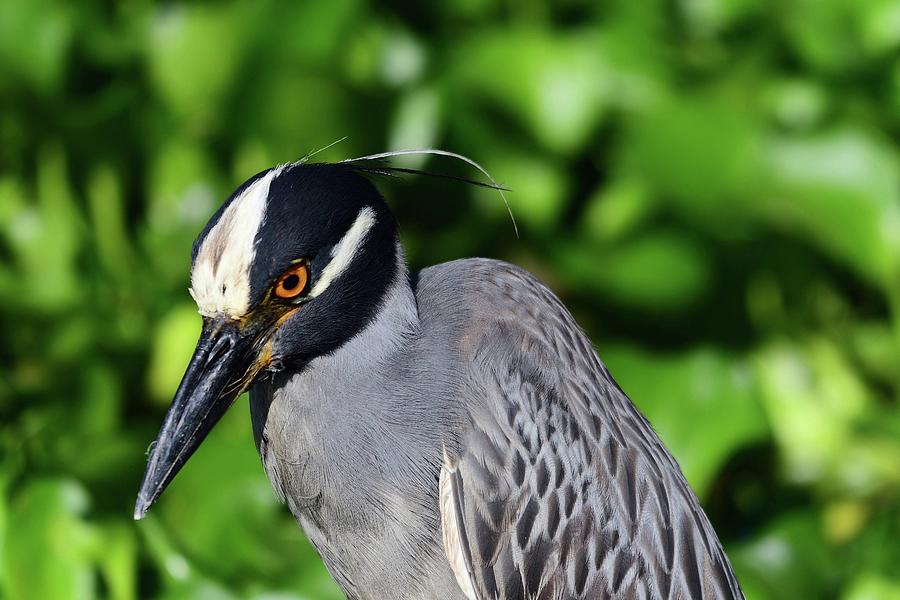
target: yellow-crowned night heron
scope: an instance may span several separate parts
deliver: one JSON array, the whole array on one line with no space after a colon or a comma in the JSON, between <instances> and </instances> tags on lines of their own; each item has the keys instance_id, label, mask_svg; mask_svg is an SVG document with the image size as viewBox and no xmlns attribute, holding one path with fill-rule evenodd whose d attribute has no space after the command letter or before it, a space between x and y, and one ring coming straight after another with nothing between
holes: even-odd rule
<instances>
[{"instance_id":1,"label":"yellow-crowned night heron","mask_svg":"<svg viewBox=\"0 0 900 600\"><path fill-rule=\"evenodd\" d=\"M134 513L141 518L238 395L248 387L256 446L275 491L286 503L344 593L351 599L461 599L742 598L742 593L713 529L672 456L610 375L568 310L549 289L521 268L489 259L458 260L408 274L395 220L366 174L364 160L333 164L294 164L263 171L242 184L215 214L192 247L191 292L204 319L201 337L152 451Z\"/></svg>"}]
</instances>

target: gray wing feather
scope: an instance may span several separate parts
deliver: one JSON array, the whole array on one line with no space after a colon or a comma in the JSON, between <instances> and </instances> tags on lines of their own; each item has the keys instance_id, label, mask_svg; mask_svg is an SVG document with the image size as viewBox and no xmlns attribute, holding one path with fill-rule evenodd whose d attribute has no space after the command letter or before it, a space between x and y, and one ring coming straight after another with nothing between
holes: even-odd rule
<instances>
[{"instance_id":1,"label":"gray wing feather","mask_svg":"<svg viewBox=\"0 0 900 600\"><path fill-rule=\"evenodd\" d=\"M524 271L509 267L480 279L486 288L481 290L492 305L502 305L468 332L465 341L475 350L466 388L470 418L467 431L453 457L456 467L451 482L464 557L479 600L634 598L744 598L730 565L706 517L676 464L646 420L633 406L598 359L585 335L555 296Z\"/></svg>"}]
</instances>

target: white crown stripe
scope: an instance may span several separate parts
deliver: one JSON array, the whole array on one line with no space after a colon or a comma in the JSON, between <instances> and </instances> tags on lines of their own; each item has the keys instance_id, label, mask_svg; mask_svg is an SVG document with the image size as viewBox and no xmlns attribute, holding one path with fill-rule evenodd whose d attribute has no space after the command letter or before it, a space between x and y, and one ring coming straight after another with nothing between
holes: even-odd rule
<instances>
[{"instance_id":1,"label":"white crown stripe","mask_svg":"<svg viewBox=\"0 0 900 600\"><path fill-rule=\"evenodd\" d=\"M250 272L255 256L255 238L265 221L268 195L271 183L282 171L282 166L270 171L248 187L239 197L235 198L203 240L192 269L190 293L197 305L201 315L208 316L223 315L233 318L244 316L250 309ZM363 207L350 227L332 250L331 259L313 285L310 296L315 297L321 294L345 271L359 251L369 231L376 221L375 212L371 207Z\"/></svg>"},{"instance_id":2,"label":"white crown stripe","mask_svg":"<svg viewBox=\"0 0 900 600\"><path fill-rule=\"evenodd\" d=\"M271 170L252 184L238 197L234 199L205 238L198 252L191 274L191 294L198 306L200 314L205 316L224 315L235 318L247 313L250 301L250 271L255 255L255 238L264 221L269 190L272 180L280 174L281 168Z\"/></svg>"}]
</instances>

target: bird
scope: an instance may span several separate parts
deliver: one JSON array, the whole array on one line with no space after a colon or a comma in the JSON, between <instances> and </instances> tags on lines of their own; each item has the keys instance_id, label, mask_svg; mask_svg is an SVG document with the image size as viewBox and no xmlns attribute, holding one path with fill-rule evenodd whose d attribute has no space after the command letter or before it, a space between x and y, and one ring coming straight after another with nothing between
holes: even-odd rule
<instances>
[{"instance_id":1,"label":"bird","mask_svg":"<svg viewBox=\"0 0 900 600\"><path fill-rule=\"evenodd\" d=\"M253 438L268 478L348 600L404 600L739 599L744 597L731 565L710 522L672 455L602 362L588 337L559 298L530 272L509 263L486 258L465 258L409 272L397 221L377 186L378 174L411 170L384 166L384 154L332 163L303 160L263 170L239 186L213 215L191 248L190 291L203 321L201 335L151 451L136 502L134 519L142 518L237 397L248 389Z\"/></svg>"}]
</instances>

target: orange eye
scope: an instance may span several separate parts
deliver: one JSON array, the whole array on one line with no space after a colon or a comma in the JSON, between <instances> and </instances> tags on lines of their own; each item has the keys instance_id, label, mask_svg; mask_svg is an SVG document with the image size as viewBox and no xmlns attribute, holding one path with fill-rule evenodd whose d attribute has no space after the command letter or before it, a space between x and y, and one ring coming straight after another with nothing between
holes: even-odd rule
<instances>
[{"instance_id":1,"label":"orange eye","mask_svg":"<svg viewBox=\"0 0 900 600\"><path fill-rule=\"evenodd\" d=\"M287 299L292 299L297 297L306 289L309 277L308 267L305 261L292 266L281 275L276 282L273 292L276 297Z\"/></svg>"}]
</instances>

